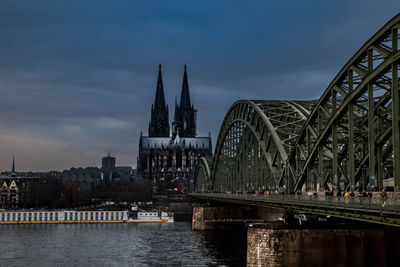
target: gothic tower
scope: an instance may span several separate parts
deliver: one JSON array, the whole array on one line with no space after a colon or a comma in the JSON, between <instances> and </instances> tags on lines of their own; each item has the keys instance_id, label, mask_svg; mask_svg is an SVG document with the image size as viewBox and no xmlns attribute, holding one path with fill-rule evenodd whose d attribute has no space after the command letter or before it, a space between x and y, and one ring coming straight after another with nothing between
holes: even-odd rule
<instances>
[{"instance_id":1,"label":"gothic tower","mask_svg":"<svg viewBox=\"0 0 400 267\"><path fill-rule=\"evenodd\" d=\"M187 72L187 67L185 63L184 68L184 72L182 88L179 106L175 102L175 109L173 125L173 139L178 133L180 137L196 137L196 111L191 103L188 83Z\"/></svg>"},{"instance_id":2,"label":"gothic tower","mask_svg":"<svg viewBox=\"0 0 400 267\"><path fill-rule=\"evenodd\" d=\"M14 156L13 154L12 167L12 173L15 173L15 161Z\"/></svg>"},{"instance_id":3,"label":"gothic tower","mask_svg":"<svg viewBox=\"0 0 400 267\"><path fill-rule=\"evenodd\" d=\"M169 118L168 105L165 104L165 100L161 69L161 63L159 67L158 79L154 104L151 109L151 120L149 124L149 137L169 137Z\"/></svg>"}]
</instances>

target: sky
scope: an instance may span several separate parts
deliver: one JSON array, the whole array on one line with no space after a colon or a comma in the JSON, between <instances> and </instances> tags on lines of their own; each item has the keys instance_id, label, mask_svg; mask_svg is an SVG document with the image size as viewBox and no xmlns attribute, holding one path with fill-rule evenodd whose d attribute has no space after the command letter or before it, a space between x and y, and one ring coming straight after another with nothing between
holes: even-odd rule
<instances>
[{"instance_id":1,"label":"sky","mask_svg":"<svg viewBox=\"0 0 400 267\"><path fill-rule=\"evenodd\" d=\"M163 65L164 88L171 122L173 117L174 99L180 96L184 64L188 65L189 86L192 102L198 111L197 131L200 137L211 133L214 145L226 112L235 101L241 99L318 99L345 63L375 32L400 11L400 2L396 0L369 1L365 0L305 1L267 1L172 1L112 1L92 0L81 1L1 0L0 8L0 171L10 171L14 154L17 171L43 171L68 169L72 167L101 166L101 158L109 152L116 157L117 165L136 166L140 133L147 135L151 104L154 100L158 63Z\"/></svg>"}]
</instances>

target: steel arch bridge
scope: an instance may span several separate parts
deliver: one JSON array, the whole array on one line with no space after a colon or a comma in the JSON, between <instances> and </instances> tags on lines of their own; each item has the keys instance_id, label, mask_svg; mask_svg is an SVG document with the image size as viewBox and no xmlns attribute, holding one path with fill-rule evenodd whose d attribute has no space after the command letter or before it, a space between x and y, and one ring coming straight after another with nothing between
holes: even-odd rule
<instances>
[{"instance_id":1,"label":"steel arch bridge","mask_svg":"<svg viewBox=\"0 0 400 267\"><path fill-rule=\"evenodd\" d=\"M381 190L387 182L391 182L396 192L400 191L400 121L399 70L400 58L399 41L400 13L393 18L365 43L343 67L324 92L319 100L311 101L245 100L236 101L229 109L221 126L213 159L201 159L196 172L196 192L217 191L260 191L282 189L289 191L322 191L326 189L335 191L376 189Z\"/></svg>"}]
</instances>

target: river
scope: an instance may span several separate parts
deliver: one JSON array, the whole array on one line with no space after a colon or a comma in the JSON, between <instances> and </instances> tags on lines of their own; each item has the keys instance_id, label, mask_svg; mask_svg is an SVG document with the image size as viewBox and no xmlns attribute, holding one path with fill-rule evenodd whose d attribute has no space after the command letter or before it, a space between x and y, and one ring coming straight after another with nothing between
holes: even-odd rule
<instances>
[{"instance_id":1,"label":"river","mask_svg":"<svg viewBox=\"0 0 400 267\"><path fill-rule=\"evenodd\" d=\"M247 229L242 227L235 230L201 231L192 231L190 222L176 222L160 224L59 224L25 225L0 225L0 266L140 266L246 266L246 253L249 252L254 266L281 266L399 266L400 249L398 244L399 232L375 229L367 230L276 230L260 230L248 245L247 240ZM247 245L251 248L247 252ZM261 262L256 263L259 257Z\"/></svg>"},{"instance_id":2,"label":"river","mask_svg":"<svg viewBox=\"0 0 400 267\"><path fill-rule=\"evenodd\" d=\"M191 228L191 223L183 222L155 224L76 224L38 225L0 225L0 266L172 266L246 266L246 230L225 231L193 232Z\"/></svg>"}]
</instances>

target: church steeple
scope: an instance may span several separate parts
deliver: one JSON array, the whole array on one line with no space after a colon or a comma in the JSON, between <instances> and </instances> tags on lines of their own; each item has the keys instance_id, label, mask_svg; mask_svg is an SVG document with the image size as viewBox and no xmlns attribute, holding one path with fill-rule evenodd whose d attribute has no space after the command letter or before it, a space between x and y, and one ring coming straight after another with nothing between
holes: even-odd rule
<instances>
[{"instance_id":1,"label":"church steeple","mask_svg":"<svg viewBox=\"0 0 400 267\"><path fill-rule=\"evenodd\" d=\"M196 137L196 111L191 103L189 89L187 73L187 67L185 63L184 67L184 71L180 103L179 107L175 102L175 110L173 126L173 137L175 137L179 131L181 137Z\"/></svg>"},{"instance_id":2,"label":"church steeple","mask_svg":"<svg viewBox=\"0 0 400 267\"><path fill-rule=\"evenodd\" d=\"M180 108L184 110L186 110L190 109L191 105L189 89L188 83L187 72L187 66L185 63L184 68L184 73L182 87L180 102Z\"/></svg>"},{"instance_id":3,"label":"church steeple","mask_svg":"<svg viewBox=\"0 0 400 267\"><path fill-rule=\"evenodd\" d=\"M15 161L14 156L13 154L12 167L12 173L15 173Z\"/></svg>"},{"instance_id":4,"label":"church steeple","mask_svg":"<svg viewBox=\"0 0 400 267\"><path fill-rule=\"evenodd\" d=\"M163 83L162 79L161 64L159 64L158 80L157 81L156 94L154 103L154 107L158 107L165 108L165 100Z\"/></svg>"},{"instance_id":5,"label":"church steeple","mask_svg":"<svg viewBox=\"0 0 400 267\"><path fill-rule=\"evenodd\" d=\"M165 100L163 83L162 79L161 64L159 64L158 78L157 82L155 99L151 109L151 120L149 124L149 137L169 137L169 124L168 105L165 105Z\"/></svg>"}]
</instances>

